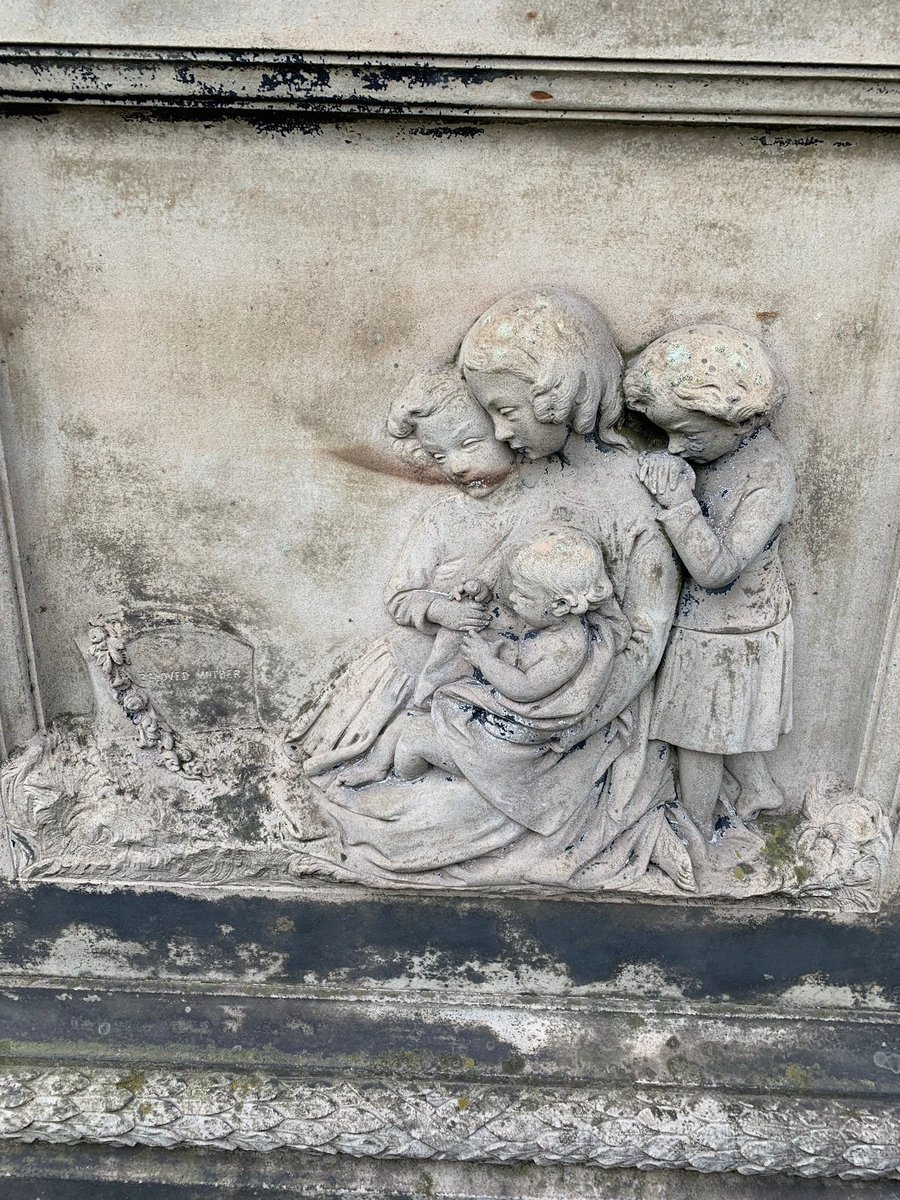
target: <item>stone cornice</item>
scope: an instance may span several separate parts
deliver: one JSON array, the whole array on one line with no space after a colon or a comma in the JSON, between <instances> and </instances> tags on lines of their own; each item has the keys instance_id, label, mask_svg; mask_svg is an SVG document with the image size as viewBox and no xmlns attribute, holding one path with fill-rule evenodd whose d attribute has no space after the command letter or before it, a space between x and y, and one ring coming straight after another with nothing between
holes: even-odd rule
<instances>
[{"instance_id":1,"label":"stone cornice","mask_svg":"<svg viewBox=\"0 0 900 1200\"><path fill-rule=\"evenodd\" d=\"M0 104L81 104L180 109L188 112L239 111L431 116L481 120L490 118L732 123L818 127L891 127L900 124L900 69L877 67L795 66L698 62L395 55L93 47L0 45Z\"/></svg>"},{"instance_id":2,"label":"stone cornice","mask_svg":"<svg viewBox=\"0 0 900 1200\"><path fill-rule=\"evenodd\" d=\"M201 982L173 981L164 989L83 979L25 987L0 979L0 1005L8 1050L0 1069L0 1140L265 1150L288 1149L374 1157L732 1171L869 1178L900 1177L897 1016L887 1011L745 1012L738 1006L561 998L554 1003L482 997L468 1002L435 996L357 994L330 987L270 996L262 986L219 994Z\"/></svg>"}]
</instances>

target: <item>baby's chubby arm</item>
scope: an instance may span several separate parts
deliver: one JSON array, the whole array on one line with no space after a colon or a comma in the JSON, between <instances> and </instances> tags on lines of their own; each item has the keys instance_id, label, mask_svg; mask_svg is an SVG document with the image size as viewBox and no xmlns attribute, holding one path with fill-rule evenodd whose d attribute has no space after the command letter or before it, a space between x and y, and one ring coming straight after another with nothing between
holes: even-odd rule
<instances>
[{"instance_id":1,"label":"baby's chubby arm","mask_svg":"<svg viewBox=\"0 0 900 1200\"><path fill-rule=\"evenodd\" d=\"M587 640L580 622L573 622L541 633L543 653L525 669L503 662L498 656L500 644L492 639L489 643L474 633L467 634L461 651L468 660L501 695L515 702L527 702L545 698L563 686L584 663L587 653Z\"/></svg>"}]
</instances>

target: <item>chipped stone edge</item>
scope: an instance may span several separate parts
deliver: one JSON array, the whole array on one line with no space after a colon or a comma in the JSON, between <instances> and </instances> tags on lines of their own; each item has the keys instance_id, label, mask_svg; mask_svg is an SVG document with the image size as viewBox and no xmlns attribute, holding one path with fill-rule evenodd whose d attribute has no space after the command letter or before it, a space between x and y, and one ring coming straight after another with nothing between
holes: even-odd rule
<instances>
[{"instance_id":1,"label":"chipped stone edge","mask_svg":"<svg viewBox=\"0 0 900 1200\"><path fill-rule=\"evenodd\" d=\"M733 1171L745 1174L788 1173L856 1179L900 1178L900 1106L839 1097L793 1098L648 1088L551 1087L382 1080L339 1081L255 1073L134 1070L108 1068L49 1069L44 1065L7 1067L0 1072L0 1138L15 1141L264 1151L286 1149L355 1156L496 1163L579 1164L613 1168L681 1168L707 1173Z\"/></svg>"},{"instance_id":2,"label":"chipped stone edge","mask_svg":"<svg viewBox=\"0 0 900 1200\"><path fill-rule=\"evenodd\" d=\"M392 54L98 47L0 44L0 104L79 104L175 108L202 113L246 111L262 120L267 113L404 115L531 119L608 120L639 122L693 121L817 127L897 127L900 123L900 70L889 67L800 66L617 59L565 59Z\"/></svg>"}]
</instances>

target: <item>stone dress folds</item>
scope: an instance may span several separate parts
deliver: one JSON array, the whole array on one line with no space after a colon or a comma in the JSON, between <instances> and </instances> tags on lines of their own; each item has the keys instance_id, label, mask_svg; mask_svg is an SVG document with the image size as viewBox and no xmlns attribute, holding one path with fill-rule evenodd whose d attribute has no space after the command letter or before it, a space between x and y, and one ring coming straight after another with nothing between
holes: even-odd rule
<instances>
[{"instance_id":1,"label":"stone dress folds","mask_svg":"<svg viewBox=\"0 0 900 1200\"><path fill-rule=\"evenodd\" d=\"M674 624L657 679L649 736L686 749L726 755L771 750L792 726L793 629L790 597L779 557L779 532L792 513L795 500L794 473L780 444L768 428L757 429L732 452L696 470L695 498L659 515L690 576L683 586Z\"/></svg>"},{"instance_id":2,"label":"stone dress folds","mask_svg":"<svg viewBox=\"0 0 900 1200\"><path fill-rule=\"evenodd\" d=\"M792 729L792 687L793 625L791 616L771 628L740 634L729 634L674 628L657 683L651 732L652 737L688 749L726 755L775 749L781 735ZM686 689L684 679L703 680L702 686Z\"/></svg>"},{"instance_id":3,"label":"stone dress folds","mask_svg":"<svg viewBox=\"0 0 900 1200\"><path fill-rule=\"evenodd\" d=\"M341 861L331 864L341 878L406 886L476 888L506 883L591 890L628 887L644 876L652 862L672 874L685 854L664 814L674 797L667 747L648 740L654 673L666 642L678 593L678 567L670 545L656 518L658 510L637 477L636 457L574 437L563 458L522 465L517 475L486 500L455 494L424 512L407 541L387 590L387 606L396 628L338 675L328 693L296 720L285 739L304 756L323 810L341 832ZM554 728L553 742L544 744L537 792L552 798L536 820L504 811L469 779L434 770L413 783L391 776L361 787L341 785L341 765L362 758L389 721L403 721L440 630L426 616L435 593L448 594L472 577L495 587L508 550L551 525L560 523L592 535L603 549L615 594L632 633L610 666L607 654L591 655L576 685L541 703L540 725ZM457 717L465 722L467 715L457 696ZM485 787L478 764L472 771Z\"/></svg>"},{"instance_id":4,"label":"stone dress folds","mask_svg":"<svg viewBox=\"0 0 900 1200\"><path fill-rule=\"evenodd\" d=\"M365 755L393 718L415 703L417 685L426 669L441 627L430 622L426 612L437 595L451 595L470 578L482 579L491 589L496 583L499 554L516 531L518 514L528 511L527 498L513 481L493 496L481 500L456 491L424 512L407 538L385 591L386 609L395 623L391 631L354 656L320 695L316 704L297 716L284 739L291 754L304 758L306 775L317 776Z\"/></svg>"}]
</instances>

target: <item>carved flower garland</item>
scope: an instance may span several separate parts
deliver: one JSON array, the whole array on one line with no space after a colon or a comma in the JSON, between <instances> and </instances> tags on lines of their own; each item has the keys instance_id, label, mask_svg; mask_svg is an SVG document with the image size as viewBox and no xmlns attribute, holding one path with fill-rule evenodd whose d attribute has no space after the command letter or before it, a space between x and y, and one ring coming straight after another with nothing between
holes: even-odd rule
<instances>
[{"instance_id":1,"label":"carved flower garland","mask_svg":"<svg viewBox=\"0 0 900 1200\"><path fill-rule=\"evenodd\" d=\"M147 691L137 685L128 670L128 659L120 622L101 620L89 623L90 654L107 680L124 712L137 728L139 745L144 749L158 750L163 765L168 769L191 778L202 778L206 772L191 750L178 744L175 732L156 710Z\"/></svg>"}]
</instances>

